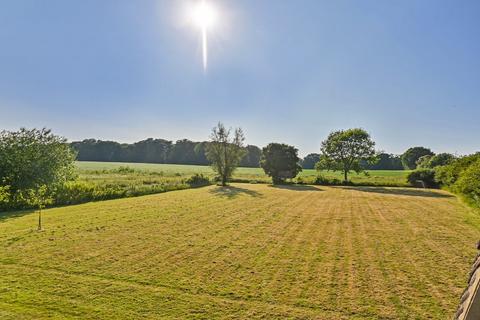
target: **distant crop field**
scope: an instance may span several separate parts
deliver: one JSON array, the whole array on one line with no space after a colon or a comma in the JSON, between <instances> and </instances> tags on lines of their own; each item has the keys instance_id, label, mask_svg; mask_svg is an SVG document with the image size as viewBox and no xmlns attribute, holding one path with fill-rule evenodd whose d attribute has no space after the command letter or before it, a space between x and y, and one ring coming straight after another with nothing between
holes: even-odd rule
<instances>
[{"instance_id":1,"label":"distant crop field","mask_svg":"<svg viewBox=\"0 0 480 320\"><path fill-rule=\"evenodd\" d=\"M51 209L44 211L44 232L35 231L37 215L31 212L0 213L0 319L12 319L285 319L449 319L453 314L466 281L480 228L480 217L448 193L409 188L294 186L275 187L264 184L233 184L225 189L215 186Z\"/></svg>"},{"instance_id":2,"label":"distant crop field","mask_svg":"<svg viewBox=\"0 0 480 320\"><path fill-rule=\"evenodd\" d=\"M108 172L99 172L103 170L114 170L124 167L128 167L138 171L150 172L150 176L167 177L188 177L194 174L204 174L212 177L215 175L212 169L208 166L186 165L164 164L128 163L106 162L76 162L77 166L81 175L92 180L98 179L102 180L102 176ZM350 178L353 183L389 186L408 186L406 178L409 171L399 170L372 170L367 172L369 175L351 173ZM234 174L234 178L249 181L270 182L271 180L263 171L261 168L238 168ZM313 183L314 179L319 175L328 178L342 180L344 176L339 172L329 172L325 171L319 172L315 170L307 169L301 172L295 181L301 181L305 183Z\"/></svg>"}]
</instances>

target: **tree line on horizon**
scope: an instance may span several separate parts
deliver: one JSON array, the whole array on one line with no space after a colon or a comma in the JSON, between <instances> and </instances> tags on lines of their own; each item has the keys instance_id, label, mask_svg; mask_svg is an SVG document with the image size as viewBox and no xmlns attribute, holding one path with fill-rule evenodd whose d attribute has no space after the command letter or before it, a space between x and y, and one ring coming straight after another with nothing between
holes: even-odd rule
<instances>
[{"instance_id":1,"label":"tree line on horizon","mask_svg":"<svg viewBox=\"0 0 480 320\"><path fill-rule=\"evenodd\" d=\"M211 165L206 152L209 141L196 142L186 139L182 139L175 142L163 139L148 138L131 144L93 139L86 139L82 141L71 142L71 146L77 153L77 161L117 162L146 163L171 164L198 165ZM365 170L404 170L405 167L402 161L402 156L381 152L377 154L377 161L373 163L364 163ZM239 166L244 167L259 168L260 164L262 149L257 146L253 145L246 145L244 148L245 151L240 162ZM303 169L315 169L315 165L320 159L320 153L310 153L298 162Z\"/></svg>"}]
</instances>

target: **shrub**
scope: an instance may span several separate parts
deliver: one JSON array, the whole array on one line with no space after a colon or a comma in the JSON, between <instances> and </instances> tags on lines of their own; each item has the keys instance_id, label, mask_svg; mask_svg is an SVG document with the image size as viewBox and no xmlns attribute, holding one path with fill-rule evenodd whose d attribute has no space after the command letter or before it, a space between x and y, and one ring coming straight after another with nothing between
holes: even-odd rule
<instances>
[{"instance_id":1,"label":"shrub","mask_svg":"<svg viewBox=\"0 0 480 320\"><path fill-rule=\"evenodd\" d=\"M436 155L431 158L428 164L429 166L429 168L435 168L439 166L443 166L447 165L451 163L455 160L455 156L451 154L447 153L441 153Z\"/></svg>"},{"instance_id":2,"label":"shrub","mask_svg":"<svg viewBox=\"0 0 480 320\"><path fill-rule=\"evenodd\" d=\"M303 170L299 164L300 159L298 156L298 151L295 147L284 144L276 143L271 143L262 149L261 166L266 174L271 177L274 184L278 184L285 183L286 179L291 179L296 177L298 173Z\"/></svg>"},{"instance_id":3,"label":"shrub","mask_svg":"<svg viewBox=\"0 0 480 320\"><path fill-rule=\"evenodd\" d=\"M83 181L66 182L62 187L58 188L55 197L55 204L60 205L66 205L82 203L99 200L106 200L124 197L127 196L127 190L118 185L97 185Z\"/></svg>"},{"instance_id":4,"label":"shrub","mask_svg":"<svg viewBox=\"0 0 480 320\"><path fill-rule=\"evenodd\" d=\"M8 186L0 186L0 210L6 210L9 203L10 197L10 190L9 192L10 187Z\"/></svg>"},{"instance_id":5,"label":"shrub","mask_svg":"<svg viewBox=\"0 0 480 320\"><path fill-rule=\"evenodd\" d=\"M472 164L463 172L461 176L455 184L453 190L463 195L467 200L469 202L479 207L480 207L480 160L479 160Z\"/></svg>"},{"instance_id":6,"label":"shrub","mask_svg":"<svg viewBox=\"0 0 480 320\"><path fill-rule=\"evenodd\" d=\"M186 180L186 184L187 184L191 187L198 187L203 186L210 185L210 179L202 174L195 174Z\"/></svg>"},{"instance_id":7,"label":"shrub","mask_svg":"<svg viewBox=\"0 0 480 320\"><path fill-rule=\"evenodd\" d=\"M407 177L407 181L413 186L420 186L430 188L438 187L438 185L435 180L435 171L432 169L417 169L417 170L410 172Z\"/></svg>"},{"instance_id":8,"label":"shrub","mask_svg":"<svg viewBox=\"0 0 480 320\"><path fill-rule=\"evenodd\" d=\"M449 187L453 186L467 168L475 162L480 160L480 153L475 154L456 159L449 164L444 166L436 167L436 173L435 177L437 182L444 186Z\"/></svg>"},{"instance_id":9,"label":"shrub","mask_svg":"<svg viewBox=\"0 0 480 320\"><path fill-rule=\"evenodd\" d=\"M344 185L344 182L336 178L328 178L321 175L318 175L313 182L314 185Z\"/></svg>"},{"instance_id":10,"label":"shrub","mask_svg":"<svg viewBox=\"0 0 480 320\"><path fill-rule=\"evenodd\" d=\"M49 192L65 182L71 180L75 177L74 166L75 154L68 145L65 138L54 135L50 130L44 129L39 130L35 129L29 130L23 128L16 132L4 131L0 131L0 181L10 186L11 193L14 193L20 190L36 189L43 185L47 186Z\"/></svg>"},{"instance_id":11,"label":"shrub","mask_svg":"<svg viewBox=\"0 0 480 320\"><path fill-rule=\"evenodd\" d=\"M112 170L112 172L122 174L130 174L135 173L135 169L128 166L121 166L117 169Z\"/></svg>"}]
</instances>

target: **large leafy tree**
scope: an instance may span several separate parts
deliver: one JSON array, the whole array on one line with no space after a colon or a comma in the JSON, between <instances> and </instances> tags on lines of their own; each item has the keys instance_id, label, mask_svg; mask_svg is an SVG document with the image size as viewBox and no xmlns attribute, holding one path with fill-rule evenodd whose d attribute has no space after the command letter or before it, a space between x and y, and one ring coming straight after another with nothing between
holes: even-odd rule
<instances>
[{"instance_id":1,"label":"large leafy tree","mask_svg":"<svg viewBox=\"0 0 480 320\"><path fill-rule=\"evenodd\" d=\"M403 153L401 157L402 163L405 168L406 169L413 170L417 168L417 162L421 157L426 156L433 156L434 154L430 149L423 147L412 147L407 150Z\"/></svg>"},{"instance_id":2,"label":"large leafy tree","mask_svg":"<svg viewBox=\"0 0 480 320\"><path fill-rule=\"evenodd\" d=\"M213 128L210 138L210 143L206 146L207 158L211 163L213 169L220 177L222 185L226 186L228 179L232 176L234 171L238 166L242 158L245 154L244 141L245 140L243 132L240 128L236 128L233 132L232 129L227 129L222 123L218 123L217 127Z\"/></svg>"},{"instance_id":3,"label":"large leafy tree","mask_svg":"<svg viewBox=\"0 0 480 320\"><path fill-rule=\"evenodd\" d=\"M271 143L263 148L260 164L267 175L272 177L272 180L274 184L284 183L286 179L290 179L296 177L297 174L303 170L299 164L300 160L298 156L298 151L295 147L284 144L276 143Z\"/></svg>"},{"instance_id":4,"label":"large leafy tree","mask_svg":"<svg viewBox=\"0 0 480 320\"><path fill-rule=\"evenodd\" d=\"M348 172L353 171L359 173L363 171L365 164L376 161L375 151L374 147L375 143L370 136L365 130L358 128L336 131L329 134L328 138L322 142L320 160L317 165L317 170L325 170L342 171L344 175L344 181L348 182Z\"/></svg>"},{"instance_id":5,"label":"large leafy tree","mask_svg":"<svg viewBox=\"0 0 480 320\"><path fill-rule=\"evenodd\" d=\"M23 128L16 132L4 131L0 132L0 185L9 185L11 192L33 189L37 189L41 186L45 186L50 190L52 190L66 181L74 178L74 166L75 154L67 143L66 139L52 134L50 130L46 129L34 129L30 130Z\"/></svg>"}]
</instances>

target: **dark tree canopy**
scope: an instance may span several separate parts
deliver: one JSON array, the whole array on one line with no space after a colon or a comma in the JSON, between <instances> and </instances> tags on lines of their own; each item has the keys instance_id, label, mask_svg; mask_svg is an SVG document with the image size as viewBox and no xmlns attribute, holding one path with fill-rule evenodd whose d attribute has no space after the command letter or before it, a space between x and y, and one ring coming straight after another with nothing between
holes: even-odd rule
<instances>
[{"instance_id":1,"label":"dark tree canopy","mask_svg":"<svg viewBox=\"0 0 480 320\"><path fill-rule=\"evenodd\" d=\"M391 154L383 153L379 153L376 157L376 161L370 163L366 161L362 161L362 163L363 167L367 170L403 170L404 168L402 164L400 156Z\"/></svg>"},{"instance_id":2,"label":"dark tree canopy","mask_svg":"<svg viewBox=\"0 0 480 320\"><path fill-rule=\"evenodd\" d=\"M303 170L299 164L300 160L298 156L298 151L295 147L284 144L276 143L271 143L263 148L260 164L266 174L272 178L274 184L284 183L286 179L291 179L297 176L298 173Z\"/></svg>"},{"instance_id":3,"label":"dark tree canopy","mask_svg":"<svg viewBox=\"0 0 480 320\"><path fill-rule=\"evenodd\" d=\"M246 152L243 143L245 139L243 132L240 128L235 129L232 133L232 129L227 129L222 123L218 123L217 127L214 127L211 134L211 139L207 147L207 158L211 163L213 169L220 177L222 185L226 186L228 180L233 174Z\"/></svg>"},{"instance_id":4,"label":"dark tree canopy","mask_svg":"<svg viewBox=\"0 0 480 320\"><path fill-rule=\"evenodd\" d=\"M401 155L402 163L405 169L413 170L417 168L417 161L423 156L433 156L434 154L430 149L423 147L412 147L407 150Z\"/></svg>"},{"instance_id":5,"label":"dark tree canopy","mask_svg":"<svg viewBox=\"0 0 480 320\"><path fill-rule=\"evenodd\" d=\"M206 156L206 149L209 142L196 142L185 139L179 140L175 143L162 139L154 139L150 138L131 144L122 144L112 141L104 141L92 139L88 139L78 142L71 143L71 145L78 153L77 160L82 161L128 162L145 163L165 163L180 164L207 165L210 163ZM259 167L261 150L255 146L250 145L245 148L246 153L241 161L240 166L251 167Z\"/></svg>"},{"instance_id":6,"label":"dark tree canopy","mask_svg":"<svg viewBox=\"0 0 480 320\"><path fill-rule=\"evenodd\" d=\"M168 155L168 163L177 164L191 164L189 165L198 164L196 161L195 146L195 142L185 139L179 140L172 146Z\"/></svg>"},{"instance_id":7,"label":"dark tree canopy","mask_svg":"<svg viewBox=\"0 0 480 320\"><path fill-rule=\"evenodd\" d=\"M37 129L28 130L23 128L16 132L2 131L0 134L0 185L8 185L11 192L30 189L35 190L43 186L52 189L74 178L74 166L75 154L64 138L52 134L50 130L44 129L39 130Z\"/></svg>"},{"instance_id":8,"label":"dark tree canopy","mask_svg":"<svg viewBox=\"0 0 480 320\"><path fill-rule=\"evenodd\" d=\"M259 147L252 145L247 145L246 149L246 153L244 157L243 157L241 161L240 166L245 167L260 167L261 150Z\"/></svg>"},{"instance_id":9,"label":"dark tree canopy","mask_svg":"<svg viewBox=\"0 0 480 320\"><path fill-rule=\"evenodd\" d=\"M320 159L320 154L315 153L311 153L304 157L301 163L302 163L302 168L305 169L314 169L316 164Z\"/></svg>"},{"instance_id":10,"label":"dark tree canopy","mask_svg":"<svg viewBox=\"0 0 480 320\"><path fill-rule=\"evenodd\" d=\"M344 181L348 182L348 174L350 171L354 171L358 173L364 171L364 164L376 161L374 145L376 144L371 139L370 135L364 130L359 128L352 129L336 131L329 134L328 138L322 142L321 153L321 159L317 166L317 169L322 170L344 171Z\"/></svg>"},{"instance_id":11,"label":"dark tree canopy","mask_svg":"<svg viewBox=\"0 0 480 320\"><path fill-rule=\"evenodd\" d=\"M447 165L453 162L456 158L453 154L445 153L442 153L432 156L428 164L428 167L433 169L435 167Z\"/></svg>"}]
</instances>

